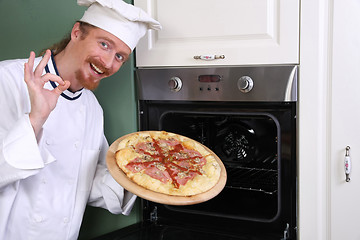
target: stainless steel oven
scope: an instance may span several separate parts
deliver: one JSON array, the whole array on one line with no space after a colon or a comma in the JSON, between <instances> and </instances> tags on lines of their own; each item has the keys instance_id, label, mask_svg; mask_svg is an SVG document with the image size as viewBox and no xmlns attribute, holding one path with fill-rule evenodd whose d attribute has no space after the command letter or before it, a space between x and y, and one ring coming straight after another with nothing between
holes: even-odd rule
<instances>
[{"instance_id":1,"label":"stainless steel oven","mask_svg":"<svg viewBox=\"0 0 360 240\"><path fill-rule=\"evenodd\" d=\"M172 206L142 200L143 222L108 235L109 239L141 239L208 239L296 239L297 227L297 191L296 148L297 66L286 65L284 66L229 67L173 68L149 68L137 69L137 79L139 130L164 130L184 135L199 141L214 151L225 165L228 177L226 185L222 192L214 198L204 203L186 206Z\"/></svg>"}]
</instances>

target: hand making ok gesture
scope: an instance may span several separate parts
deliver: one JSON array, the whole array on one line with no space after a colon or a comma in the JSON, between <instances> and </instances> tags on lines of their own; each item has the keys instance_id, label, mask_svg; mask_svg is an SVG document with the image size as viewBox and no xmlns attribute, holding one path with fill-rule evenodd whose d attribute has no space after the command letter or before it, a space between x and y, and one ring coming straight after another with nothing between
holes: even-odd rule
<instances>
[{"instance_id":1,"label":"hand making ok gesture","mask_svg":"<svg viewBox=\"0 0 360 240\"><path fill-rule=\"evenodd\" d=\"M28 61L24 66L24 79L27 85L29 93L31 104L31 110L29 115L30 121L33 127L36 136L38 135L43 125L51 112L55 107L59 97L62 92L69 88L70 85L70 81L65 81L60 77L51 73L47 73L43 75L43 71L49 60L51 56L51 51L47 50L43 58L33 72L35 53L31 51ZM59 84L57 87L52 90L45 89L44 84L50 80L56 82Z\"/></svg>"}]
</instances>

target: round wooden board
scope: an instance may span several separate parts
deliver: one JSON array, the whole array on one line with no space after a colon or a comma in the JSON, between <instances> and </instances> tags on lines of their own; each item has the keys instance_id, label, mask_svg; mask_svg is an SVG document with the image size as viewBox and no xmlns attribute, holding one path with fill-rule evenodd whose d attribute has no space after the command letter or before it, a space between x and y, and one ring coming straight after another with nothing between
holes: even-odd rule
<instances>
[{"instance_id":1,"label":"round wooden board","mask_svg":"<svg viewBox=\"0 0 360 240\"><path fill-rule=\"evenodd\" d=\"M125 173L119 168L116 162L115 155L119 142L130 135L130 134L124 136L119 138L111 144L107 153L106 160L107 166L112 177L123 187L127 190L144 199L155 202L164 204L173 205L190 205L200 203L209 200L219 194L225 186L227 178L226 170L221 160L209 149L203 145L207 150L213 154L220 166L221 172L219 180L215 186L209 190L203 193L191 196L186 197L180 196L174 196L156 192L149 190L137 184L127 177Z\"/></svg>"}]
</instances>

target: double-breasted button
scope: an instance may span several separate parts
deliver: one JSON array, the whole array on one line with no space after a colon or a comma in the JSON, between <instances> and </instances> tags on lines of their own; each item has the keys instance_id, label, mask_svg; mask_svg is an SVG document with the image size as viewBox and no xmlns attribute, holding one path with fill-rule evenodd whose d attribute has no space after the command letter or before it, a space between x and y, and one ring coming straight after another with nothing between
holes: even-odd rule
<instances>
[{"instance_id":1,"label":"double-breasted button","mask_svg":"<svg viewBox=\"0 0 360 240\"><path fill-rule=\"evenodd\" d=\"M80 146L80 141L75 141L74 145L75 149L79 148Z\"/></svg>"},{"instance_id":2,"label":"double-breasted button","mask_svg":"<svg viewBox=\"0 0 360 240\"><path fill-rule=\"evenodd\" d=\"M64 223L68 223L69 222L69 218L65 217L64 216L63 221Z\"/></svg>"},{"instance_id":3,"label":"double-breasted button","mask_svg":"<svg viewBox=\"0 0 360 240\"><path fill-rule=\"evenodd\" d=\"M49 138L48 137L45 141L46 144L49 145L53 144L53 140Z\"/></svg>"},{"instance_id":4,"label":"double-breasted button","mask_svg":"<svg viewBox=\"0 0 360 240\"><path fill-rule=\"evenodd\" d=\"M35 222L39 223L43 221L43 217L40 215L36 215L38 214L34 215L34 218Z\"/></svg>"}]
</instances>

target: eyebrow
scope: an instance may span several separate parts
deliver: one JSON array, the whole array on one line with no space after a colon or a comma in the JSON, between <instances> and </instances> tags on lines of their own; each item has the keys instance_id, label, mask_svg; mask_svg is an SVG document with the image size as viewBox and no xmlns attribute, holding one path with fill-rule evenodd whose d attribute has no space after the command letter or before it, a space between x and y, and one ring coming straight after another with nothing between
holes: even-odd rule
<instances>
[{"instance_id":1,"label":"eyebrow","mask_svg":"<svg viewBox=\"0 0 360 240\"><path fill-rule=\"evenodd\" d=\"M103 39L109 42L113 45L115 46L115 42L111 39L107 37L100 37L98 38Z\"/></svg>"}]
</instances>

